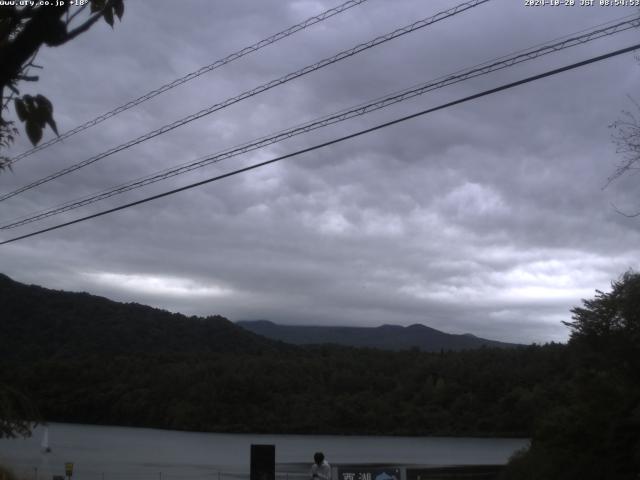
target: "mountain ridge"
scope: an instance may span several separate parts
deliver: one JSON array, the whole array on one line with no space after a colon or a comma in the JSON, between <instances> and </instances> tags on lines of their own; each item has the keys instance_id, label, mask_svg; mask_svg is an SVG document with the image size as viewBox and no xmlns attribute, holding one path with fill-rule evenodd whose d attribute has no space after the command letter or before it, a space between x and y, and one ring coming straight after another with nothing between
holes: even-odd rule
<instances>
[{"instance_id":1,"label":"mountain ridge","mask_svg":"<svg viewBox=\"0 0 640 480\"><path fill-rule=\"evenodd\" d=\"M511 348L519 345L484 339L467 334L459 335L448 334L421 324L405 326L386 324L376 327L280 325L268 320L233 322L217 314L205 317L188 316L136 303L122 303L84 292L70 292L23 284L0 273L0 303L4 320L0 324L0 351L4 359L69 357L99 354L121 355L136 352L142 354L203 354L233 352L275 351L313 344L330 344L340 346L397 351L417 348L426 352L452 351L488 347Z\"/></svg>"},{"instance_id":2,"label":"mountain ridge","mask_svg":"<svg viewBox=\"0 0 640 480\"><path fill-rule=\"evenodd\" d=\"M386 350L403 350L415 348L428 352L436 352L442 350L459 350L485 347L514 348L522 345L481 338L469 333L461 334L452 334L443 332L423 324L413 324L405 327L400 325L384 324L377 327L370 327L299 325L282 325L269 320L242 320L234 323L249 331L273 340L277 340L295 345L331 344L364 348L376 348Z\"/></svg>"}]
</instances>

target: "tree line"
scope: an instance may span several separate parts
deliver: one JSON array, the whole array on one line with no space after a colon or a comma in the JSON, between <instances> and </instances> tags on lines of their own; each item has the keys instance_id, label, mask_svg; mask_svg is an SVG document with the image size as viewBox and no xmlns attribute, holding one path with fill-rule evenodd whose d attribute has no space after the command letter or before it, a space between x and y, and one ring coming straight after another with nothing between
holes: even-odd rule
<instances>
[{"instance_id":1,"label":"tree line","mask_svg":"<svg viewBox=\"0 0 640 480\"><path fill-rule=\"evenodd\" d=\"M0 327L0 378L15 391L31 399L42 420L222 432L476 436L531 437L531 447L515 456L503 473L505 479L635 479L640 470L640 274L628 273L612 285L612 292L600 293L572 311L572 321L566 322L571 334L569 344L534 345L510 349L487 348L430 353L412 349L397 352L326 345L298 347L268 340L245 331L220 317L190 318L138 305L119 304L85 294L72 294L21 285L0 277L0 302L6 315ZM86 346L72 348L75 341Z\"/></svg>"}]
</instances>

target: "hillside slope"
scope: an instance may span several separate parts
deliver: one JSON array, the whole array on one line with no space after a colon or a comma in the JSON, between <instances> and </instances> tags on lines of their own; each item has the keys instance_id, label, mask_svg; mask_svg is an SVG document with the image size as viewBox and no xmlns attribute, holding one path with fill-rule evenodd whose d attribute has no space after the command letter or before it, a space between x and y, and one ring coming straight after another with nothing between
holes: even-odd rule
<instances>
[{"instance_id":1,"label":"hillside slope","mask_svg":"<svg viewBox=\"0 0 640 480\"><path fill-rule=\"evenodd\" d=\"M221 316L199 317L190 317L134 303L120 303L86 293L76 293L46 289L38 286L22 284L0 274L0 306L2 320L0 324L0 355L5 359L30 359L80 356L86 354L132 354L183 353L254 352L279 348L278 344L240 328Z\"/></svg>"}]
</instances>

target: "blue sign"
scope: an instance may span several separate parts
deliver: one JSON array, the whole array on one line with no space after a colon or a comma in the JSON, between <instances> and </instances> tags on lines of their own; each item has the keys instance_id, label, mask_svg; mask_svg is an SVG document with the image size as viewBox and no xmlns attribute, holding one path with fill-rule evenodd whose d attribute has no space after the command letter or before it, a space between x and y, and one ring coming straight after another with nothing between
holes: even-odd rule
<instances>
[{"instance_id":1,"label":"blue sign","mask_svg":"<svg viewBox=\"0 0 640 480\"><path fill-rule=\"evenodd\" d=\"M400 468L375 468L359 467L342 467L338 468L338 480L400 480Z\"/></svg>"}]
</instances>

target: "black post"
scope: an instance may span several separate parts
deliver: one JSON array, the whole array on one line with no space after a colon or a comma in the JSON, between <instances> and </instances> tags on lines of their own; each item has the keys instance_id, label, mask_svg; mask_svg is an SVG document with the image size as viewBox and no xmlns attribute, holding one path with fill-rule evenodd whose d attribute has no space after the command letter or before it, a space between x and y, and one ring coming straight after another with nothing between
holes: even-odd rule
<instances>
[{"instance_id":1,"label":"black post","mask_svg":"<svg viewBox=\"0 0 640 480\"><path fill-rule=\"evenodd\" d=\"M275 445L251 445L251 461L250 480L275 480Z\"/></svg>"}]
</instances>

